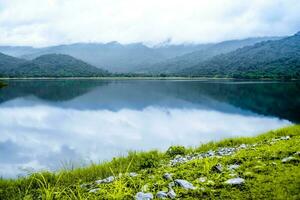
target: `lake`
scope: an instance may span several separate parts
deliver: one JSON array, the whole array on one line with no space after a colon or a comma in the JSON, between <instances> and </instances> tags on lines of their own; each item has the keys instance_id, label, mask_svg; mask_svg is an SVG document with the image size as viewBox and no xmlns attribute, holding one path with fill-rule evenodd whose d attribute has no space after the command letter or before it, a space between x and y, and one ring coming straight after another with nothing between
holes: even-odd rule
<instances>
[{"instance_id":1,"label":"lake","mask_svg":"<svg viewBox=\"0 0 300 200\"><path fill-rule=\"evenodd\" d=\"M0 177L14 177L23 175L33 171L46 169L55 170L72 165L80 166L94 162L108 160L115 156L124 155L130 150L145 150L156 149L165 150L171 145L179 145L194 146L211 141L216 141L224 138L242 136L252 136L270 130L300 122L300 82L258 82L187 80L10 80L8 87L0 89Z\"/></svg>"}]
</instances>

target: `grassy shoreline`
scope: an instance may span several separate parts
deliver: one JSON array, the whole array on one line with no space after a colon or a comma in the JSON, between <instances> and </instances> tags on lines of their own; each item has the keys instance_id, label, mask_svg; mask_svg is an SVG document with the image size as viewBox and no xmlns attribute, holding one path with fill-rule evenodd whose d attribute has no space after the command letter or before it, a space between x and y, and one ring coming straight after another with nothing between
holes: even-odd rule
<instances>
[{"instance_id":1,"label":"grassy shoreline","mask_svg":"<svg viewBox=\"0 0 300 200\"><path fill-rule=\"evenodd\" d=\"M300 155L300 125L294 125L254 137L225 139L221 141L204 144L196 148L172 147L166 152L161 152L156 150L145 152L129 152L129 156L115 158L108 162L70 170L62 170L56 173L46 172L36 173L29 176L13 180L7 179L0 179L0 199L121 199L134 199L138 192L150 193L155 197L158 191L167 193L170 189L169 184L179 179L187 180L193 185L194 189L185 189L175 184L172 189L176 195L175 199L197 199L201 198L216 199L300 199L300 169L299 165ZM224 184L227 180L238 177L244 179L244 183L240 185L232 185ZM231 154L219 156L200 156L188 160L195 155L206 155L230 149ZM166 172L173 176L168 180L163 177ZM216 171L216 165L221 165L224 170ZM235 165L239 167L233 170L228 170L228 167ZM282 161L289 157L294 157L289 162ZM104 179L113 176L113 180ZM98 179L102 180L95 183Z\"/></svg>"}]
</instances>

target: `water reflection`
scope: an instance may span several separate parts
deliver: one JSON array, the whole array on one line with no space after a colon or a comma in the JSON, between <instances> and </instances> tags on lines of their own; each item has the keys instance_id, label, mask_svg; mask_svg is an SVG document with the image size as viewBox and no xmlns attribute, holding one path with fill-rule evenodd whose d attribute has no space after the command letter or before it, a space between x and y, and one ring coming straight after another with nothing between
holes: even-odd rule
<instances>
[{"instance_id":1,"label":"water reflection","mask_svg":"<svg viewBox=\"0 0 300 200\"><path fill-rule=\"evenodd\" d=\"M199 143L234 136L248 136L290 124L293 119L298 119L296 111L288 110L289 114L279 116L271 112L272 116L266 116L263 112L269 112L270 108L265 108L270 102L274 103L271 110L278 108L290 108L299 106L288 102L299 100L298 94L289 96L282 94L283 98L279 98L275 89L287 88L292 93L300 88L294 83L286 83L278 87L278 83L256 84L241 84L189 81L48 81L16 81L10 83L10 87L0 91L1 102L0 107L0 176L11 177L24 172L27 168L54 170L61 166L62 161L86 162L104 160L120 154L125 154L127 150L165 149L172 144L193 145L198 145ZM264 90L265 99L269 103L262 103L259 84L265 88L273 88L273 92ZM273 102L282 102L285 97L287 102L283 104L277 104ZM283 116L293 116L282 120ZM259 111L250 108L256 108L261 107ZM250 99L249 95L251 90L253 93Z\"/></svg>"}]
</instances>

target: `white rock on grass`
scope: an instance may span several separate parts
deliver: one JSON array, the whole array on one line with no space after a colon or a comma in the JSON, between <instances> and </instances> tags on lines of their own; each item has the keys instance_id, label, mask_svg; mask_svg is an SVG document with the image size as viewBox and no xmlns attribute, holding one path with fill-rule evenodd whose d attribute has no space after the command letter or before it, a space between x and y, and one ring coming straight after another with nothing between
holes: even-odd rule
<instances>
[{"instance_id":1,"label":"white rock on grass","mask_svg":"<svg viewBox=\"0 0 300 200\"><path fill-rule=\"evenodd\" d=\"M111 176L107 177L107 178L95 181L96 184L109 183L113 182L115 179L115 177L114 176Z\"/></svg>"},{"instance_id":2,"label":"white rock on grass","mask_svg":"<svg viewBox=\"0 0 300 200\"><path fill-rule=\"evenodd\" d=\"M166 173L163 175L163 179L164 178L167 180L172 180L172 175L170 173Z\"/></svg>"},{"instance_id":3,"label":"white rock on grass","mask_svg":"<svg viewBox=\"0 0 300 200\"><path fill-rule=\"evenodd\" d=\"M138 192L136 195L136 200L152 200L153 198L153 194L152 193L148 193Z\"/></svg>"},{"instance_id":4,"label":"white rock on grass","mask_svg":"<svg viewBox=\"0 0 300 200\"><path fill-rule=\"evenodd\" d=\"M228 168L230 170L234 170L240 167L239 165L235 164L231 165L229 165Z\"/></svg>"},{"instance_id":5,"label":"white rock on grass","mask_svg":"<svg viewBox=\"0 0 300 200\"><path fill-rule=\"evenodd\" d=\"M206 181L208 179L205 177L201 177L198 179L200 183L201 181L202 183Z\"/></svg>"},{"instance_id":6,"label":"white rock on grass","mask_svg":"<svg viewBox=\"0 0 300 200\"><path fill-rule=\"evenodd\" d=\"M283 136L278 139L282 140L289 140L290 138L290 136Z\"/></svg>"},{"instance_id":7,"label":"white rock on grass","mask_svg":"<svg viewBox=\"0 0 300 200\"><path fill-rule=\"evenodd\" d=\"M134 177L138 176L138 174L134 172L130 172L129 175L130 177Z\"/></svg>"},{"instance_id":8,"label":"white rock on grass","mask_svg":"<svg viewBox=\"0 0 300 200\"><path fill-rule=\"evenodd\" d=\"M156 197L160 199L164 199L168 197L168 194L167 193L163 191L159 191L158 193L157 191Z\"/></svg>"},{"instance_id":9,"label":"white rock on grass","mask_svg":"<svg viewBox=\"0 0 300 200\"><path fill-rule=\"evenodd\" d=\"M233 178L228 180L224 183L231 185L239 185L244 184L245 180L242 178Z\"/></svg>"},{"instance_id":10,"label":"white rock on grass","mask_svg":"<svg viewBox=\"0 0 300 200\"><path fill-rule=\"evenodd\" d=\"M89 190L89 193L97 193L100 189L101 188L97 188Z\"/></svg>"},{"instance_id":11,"label":"white rock on grass","mask_svg":"<svg viewBox=\"0 0 300 200\"><path fill-rule=\"evenodd\" d=\"M185 180L181 179L177 179L175 180L175 184L176 184L185 189L195 189L195 188L192 183L189 182Z\"/></svg>"},{"instance_id":12,"label":"white rock on grass","mask_svg":"<svg viewBox=\"0 0 300 200\"><path fill-rule=\"evenodd\" d=\"M282 159L282 163L287 163L292 161L296 161L297 159L295 157L291 156L289 157L287 157Z\"/></svg>"},{"instance_id":13,"label":"white rock on grass","mask_svg":"<svg viewBox=\"0 0 300 200\"><path fill-rule=\"evenodd\" d=\"M173 199L176 198L176 194L174 190L172 189L170 189L167 194L169 198Z\"/></svg>"}]
</instances>

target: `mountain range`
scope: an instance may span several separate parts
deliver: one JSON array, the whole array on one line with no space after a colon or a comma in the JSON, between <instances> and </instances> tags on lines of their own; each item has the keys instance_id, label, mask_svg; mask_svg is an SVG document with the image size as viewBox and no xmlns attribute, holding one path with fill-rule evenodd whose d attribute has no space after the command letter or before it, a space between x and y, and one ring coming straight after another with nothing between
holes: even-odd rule
<instances>
[{"instance_id":1,"label":"mountain range","mask_svg":"<svg viewBox=\"0 0 300 200\"><path fill-rule=\"evenodd\" d=\"M255 44L251 46L247 46L225 54L218 55L206 61L198 63L192 67L183 69L176 72L178 74L192 76L209 76L207 77L215 76L241 78L278 78L282 77L291 78L300 78L300 32L295 35L278 40L272 41L266 41Z\"/></svg>"},{"instance_id":2,"label":"mountain range","mask_svg":"<svg viewBox=\"0 0 300 200\"><path fill-rule=\"evenodd\" d=\"M126 75L144 75L189 76L196 77L200 76L211 77L261 78L299 78L300 54L300 34L299 33L286 37L265 37L226 41L218 43L200 44L185 44L179 45L165 44L149 47L141 43L126 44L122 44L115 42L105 44L99 43L80 43L40 48L11 46L0 46L0 76L5 77L23 77L52 76L56 77L63 76L108 76L113 72L115 76Z\"/></svg>"}]
</instances>

